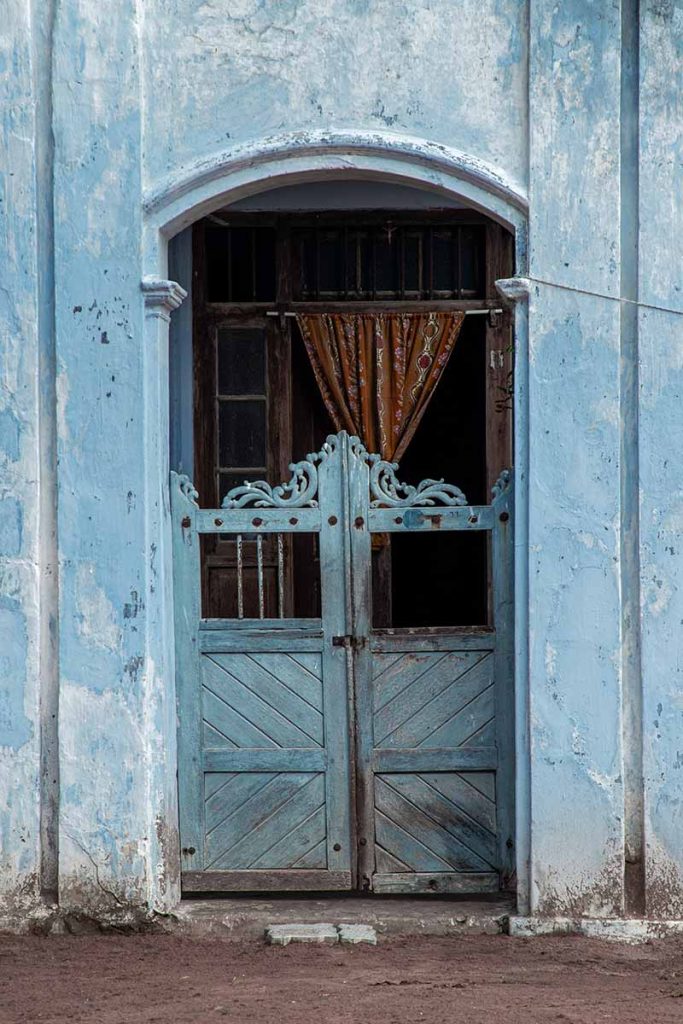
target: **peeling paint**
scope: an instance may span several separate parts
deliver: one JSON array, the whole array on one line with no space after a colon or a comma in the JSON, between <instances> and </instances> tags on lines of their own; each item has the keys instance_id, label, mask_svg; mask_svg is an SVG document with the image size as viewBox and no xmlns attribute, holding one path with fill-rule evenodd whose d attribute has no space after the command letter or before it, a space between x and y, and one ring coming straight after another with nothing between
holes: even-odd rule
<instances>
[{"instance_id":1,"label":"peeling paint","mask_svg":"<svg viewBox=\"0 0 683 1024\"><path fill-rule=\"evenodd\" d=\"M624 255L622 165L623 5L616 2L519 3L515 0L463 0L450 20L429 0L285 0L281 3L154 0L95 5L84 0L8 0L2 30L13 58L0 68L6 171L0 175L0 467L0 863L6 926L47 927L57 911L41 899L41 714L46 622L59 632L59 911L74 930L96 921L141 926L178 898L177 798L166 483L168 410L165 326L146 314L140 280L164 277L166 237L226 198L241 198L277 185L343 177L416 185L453 200L468 199L519 229L517 272L531 280L528 311L518 306L518 366L517 442L520 507L517 547L521 646L518 665L518 834L520 887L536 916L611 919L624 913L624 860L644 856L646 909L651 918L683 917L683 667L679 653L683 608L683 426L682 263L683 7L675 0L640 3L637 149L638 193L637 286L643 307L637 311L637 408L624 408L620 295ZM638 591L642 640L643 852L625 834L624 818L633 787L622 723L633 711L624 692L623 655L639 657L627 616L628 585ZM57 444L59 566L47 558L40 516L46 477L46 453ZM56 422L39 384L52 329L56 347ZM640 518L638 538L622 535L624 493L634 493ZM38 203L54 187L54 239L44 234ZM630 416L637 424L635 457L624 458L624 429ZM622 572L624 541L637 547L635 579ZM45 580L57 573L60 607L50 609ZM47 52L54 12L54 47Z\"/></svg>"}]
</instances>

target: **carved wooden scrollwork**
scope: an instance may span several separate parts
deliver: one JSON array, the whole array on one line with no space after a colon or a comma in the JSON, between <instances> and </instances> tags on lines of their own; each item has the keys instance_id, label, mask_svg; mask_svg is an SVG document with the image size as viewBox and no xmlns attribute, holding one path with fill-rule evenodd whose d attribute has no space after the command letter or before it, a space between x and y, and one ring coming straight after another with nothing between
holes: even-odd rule
<instances>
[{"instance_id":1,"label":"carved wooden scrollwork","mask_svg":"<svg viewBox=\"0 0 683 1024\"><path fill-rule=\"evenodd\" d=\"M245 483L230 490L225 496L221 506L228 509L243 508L250 506L258 508L273 507L317 507L316 498L318 484L317 468L313 461L314 456L308 456L306 460L290 464L289 468L292 474L290 481L273 487L263 480Z\"/></svg>"},{"instance_id":2,"label":"carved wooden scrollwork","mask_svg":"<svg viewBox=\"0 0 683 1024\"><path fill-rule=\"evenodd\" d=\"M400 482L395 475L399 464L386 462L376 456L369 456L371 508L386 507L427 507L436 505L463 506L468 504L466 497L458 487L440 480L425 479L415 486Z\"/></svg>"},{"instance_id":3,"label":"carved wooden scrollwork","mask_svg":"<svg viewBox=\"0 0 683 1024\"><path fill-rule=\"evenodd\" d=\"M189 501L196 505L198 504L199 495L191 479L186 474L177 474L177 486L182 495Z\"/></svg>"}]
</instances>

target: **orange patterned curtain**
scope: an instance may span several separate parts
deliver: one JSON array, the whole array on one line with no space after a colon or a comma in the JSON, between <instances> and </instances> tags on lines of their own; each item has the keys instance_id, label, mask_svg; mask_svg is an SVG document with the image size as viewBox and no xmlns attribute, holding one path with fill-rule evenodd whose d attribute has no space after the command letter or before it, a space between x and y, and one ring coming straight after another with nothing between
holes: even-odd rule
<instances>
[{"instance_id":1,"label":"orange patterned curtain","mask_svg":"<svg viewBox=\"0 0 683 1024\"><path fill-rule=\"evenodd\" d=\"M378 453L387 461L398 461L408 446L426 409L457 340L464 317L462 312L437 313L376 313L298 314L298 323L323 400L337 430L344 429L360 438L369 452Z\"/></svg>"}]
</instances>

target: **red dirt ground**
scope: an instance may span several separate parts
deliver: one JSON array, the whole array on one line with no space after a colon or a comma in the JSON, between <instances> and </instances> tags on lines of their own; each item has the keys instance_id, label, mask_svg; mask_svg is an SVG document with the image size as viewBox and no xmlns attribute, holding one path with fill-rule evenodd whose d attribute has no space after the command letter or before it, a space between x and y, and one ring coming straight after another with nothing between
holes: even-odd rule
<instances>
[{"instance_id":1,"label":"red dirt ground","mask_svg":"<svg viewBox=\"0 0 683 1024\"><path fill-rule=\"evenodd\" d=\"M582 1024L617 1021L624 1024L683 1022L683 941L670 940L632 947L572 937L525 940L502 937L432 938L386 941L377 947L268 947L257 944L188 939L172 935L86 936L0 938L0 1022L97 1022L101 1024L162 1024L231 1022L269 1024L404 1024L426 1020L432 1024L531 1024L563 1021Z\"/></svg>"}]
</instances>

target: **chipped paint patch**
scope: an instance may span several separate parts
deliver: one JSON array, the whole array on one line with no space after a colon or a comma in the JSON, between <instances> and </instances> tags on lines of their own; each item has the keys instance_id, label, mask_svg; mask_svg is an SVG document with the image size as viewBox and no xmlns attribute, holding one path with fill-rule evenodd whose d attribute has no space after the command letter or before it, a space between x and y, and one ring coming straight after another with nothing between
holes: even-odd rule
<instances>
[{"instance_id":1,"label":"chipped paint patch","mask_svg":"<svg viewBox=\"0 0 683 1024\"><path fill-rule=\"evenodd\" d=\"M111 651L119 650L121 641L121 632L114 607L104 591L96 582L94 564L83 564L78 567L76 574L76 590L77 630L79 636L88 644Z\"/></svg>"}]
</instances>

